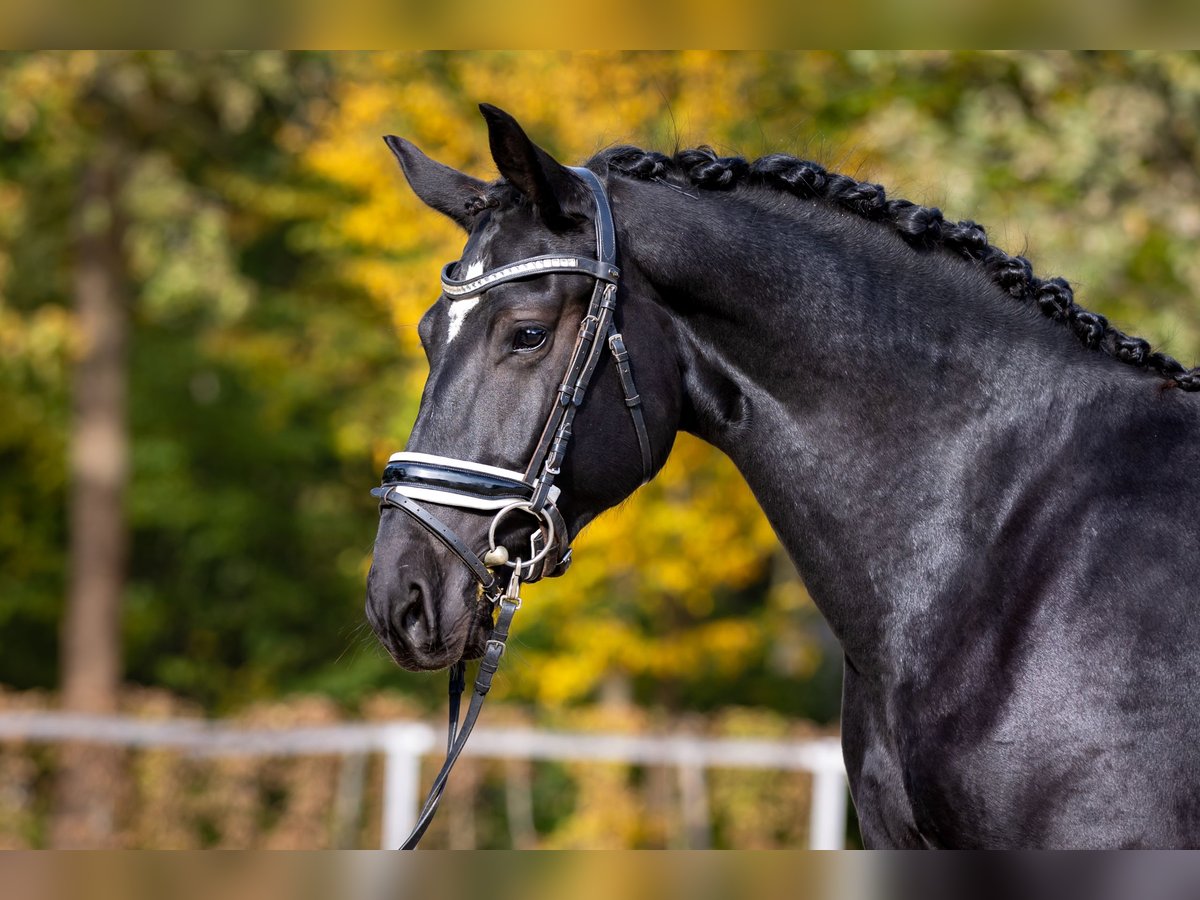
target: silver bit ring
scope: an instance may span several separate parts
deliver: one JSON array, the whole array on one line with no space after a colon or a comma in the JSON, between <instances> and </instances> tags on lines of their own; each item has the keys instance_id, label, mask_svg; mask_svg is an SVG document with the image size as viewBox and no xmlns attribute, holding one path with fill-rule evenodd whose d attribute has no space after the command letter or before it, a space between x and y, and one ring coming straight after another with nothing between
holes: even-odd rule
<instances>
[{"instance_id":1,"label":"silver bit ring","mask_svg":"<svg viewBox=\"0 0 1200 900\"><path fill-rule=\"evenodd\" d=\"M555 532L553 521L542 511L535 510L530 502L525 500L519 500L500 509L494 517L489 527L488 536L489 552L497 549L496 532L499 522L509 513L516 510L522 511L537 519L539 530L545 533L545 543L542 549L527 560L506 561L503 565L515 568L530 566L546 557L554 544Z\"/></svg>"}]
</instances>

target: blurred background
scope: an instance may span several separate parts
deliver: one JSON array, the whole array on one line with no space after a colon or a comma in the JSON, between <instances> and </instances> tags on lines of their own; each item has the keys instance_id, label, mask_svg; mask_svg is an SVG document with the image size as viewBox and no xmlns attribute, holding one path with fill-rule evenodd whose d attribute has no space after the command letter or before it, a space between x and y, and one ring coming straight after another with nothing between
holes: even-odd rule
<instances>
[{"instance_id":1,"label":"blurred background","mask_svg":"<svg viewBox=\"0 0 1200 900\"><path fill-rule=\"evenodd\" d=\"M552 153L572 164L615 141L669 150L703 143L745 157L783 151L810 158L988 227L993 243L1030 256L1039 274L1068 276L1081 302L1193 365L1200 345L1200 134L1200 55L1178 53L700 53L7 53L0 62L0 713L58 710L159 720L206 717L271 728L439 718L445 677L396 670L365 625L362 602L377 509L367 492L412 425L426 371L414 324L437 295L437 269L460 252L462 233L413 198L380 135L402 134L437 159L481 177L494 177L478 101L504 106ZM734 467L700 442L682 436L663 475L582 535L569 576L531 587L483 724L628 734L800 740L837 734L841 657ZM0 846L257 847L373 846L379 842L378 760L340 755L203 758L182 751L0 741ZM466 760L457 771L430 846L794 846L808 841L809 774L714 768L698 785L654 765Z\"/></svg>"}]
</instances>

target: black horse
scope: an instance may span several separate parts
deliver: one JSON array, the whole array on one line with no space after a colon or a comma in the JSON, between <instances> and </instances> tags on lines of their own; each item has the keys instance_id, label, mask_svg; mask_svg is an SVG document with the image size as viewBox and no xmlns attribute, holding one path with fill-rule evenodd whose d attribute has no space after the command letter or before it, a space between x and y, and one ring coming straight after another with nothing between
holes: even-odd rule
<instances>
[{"instance_id":1,"label":"black horse","mask_svg":"<svg viewBox=\"0 0 1200 900\"><path fill-rule=\"evenodd\" d=\"M705 149L664 154L616 146L588 161L611 197L621 267L618 318L638 382L656 472L681 428L727 452L747 480L844 649L843 749L864 839L872 847L1200 846L1200 397L1200 370L1190 370L1076 305L1065 280L1034 278L1028 262L989 245L983 227L886 195L883 189L787 156L724 159ZM408 450L522 468L544 424L593 286L591 280L560 272L497 286L475 302L440 297L419 324L431 370ZM581 179L531 142L511 116L484 105L499 181L490 185L436 163L404 140L388 138L416 195L470 233L456 278L543 253L594 257L592 197ZM412 669L437 669L479 654L492 620L469 571L406 514L384 506L368 586L367 616L396 661ZM557 482L569 535L634 491L644 476L615 365L604 362L574 424L574 437ZM438 513L473 547L487 548L487 516L453 507Z\"/></svg>"}]
</instances>

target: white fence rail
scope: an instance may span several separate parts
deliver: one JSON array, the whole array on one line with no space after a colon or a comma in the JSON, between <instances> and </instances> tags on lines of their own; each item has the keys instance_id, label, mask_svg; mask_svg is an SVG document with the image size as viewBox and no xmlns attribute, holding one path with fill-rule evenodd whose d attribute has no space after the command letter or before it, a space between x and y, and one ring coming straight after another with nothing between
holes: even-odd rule
<instances>
[{"instance_id":1,"label":"white fence rail","mask_svg":"<svg viewBox=\"0 0 1200 900\"><path fill-rule=\"evenodd\" d=\"M147 720L115 716L86 716L52 712L0 713L0 739L45 742L81 741L130 747L178 749L196 756L258 756L384 754L385 764L381 843L384 849L397 847L414 824L421 800L420 767L423 756L439 753L442 731L424 723L407 721L280 729L249 728L197 720ZM679 776L685 821L707 820L705 769L730 768L807 771L813 776L809 834L811 849L840 849L844 843L847 809L845 773L839 742L833 738L792 741L699 738L688 736L662 738L606 734L559 732L520 728L494 729L477 727L463 755L495 759L587 761L676 767Z\"/></svg>"}]
</instances>

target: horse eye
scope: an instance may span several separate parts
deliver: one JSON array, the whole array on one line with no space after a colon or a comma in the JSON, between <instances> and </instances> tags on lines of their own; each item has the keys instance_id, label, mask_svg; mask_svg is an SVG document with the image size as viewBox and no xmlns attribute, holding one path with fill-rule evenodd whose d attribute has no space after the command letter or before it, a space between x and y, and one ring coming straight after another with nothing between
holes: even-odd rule
<instances>
[{"instance_id":1,"label":"horse eye","mask_svg":"<svg viewBox=\"0 0 1200 900\"><path fill-rule=\"evenodd\" d=\"M513 340L513 350L517 352L528 352L540 348L544 343L547 337L547 330L537 326L523 326L516 331Z\"/></svg>"}]
</instances>

